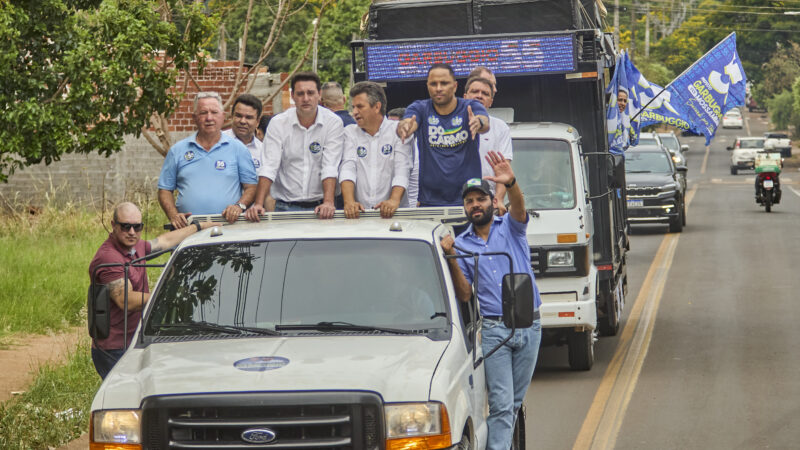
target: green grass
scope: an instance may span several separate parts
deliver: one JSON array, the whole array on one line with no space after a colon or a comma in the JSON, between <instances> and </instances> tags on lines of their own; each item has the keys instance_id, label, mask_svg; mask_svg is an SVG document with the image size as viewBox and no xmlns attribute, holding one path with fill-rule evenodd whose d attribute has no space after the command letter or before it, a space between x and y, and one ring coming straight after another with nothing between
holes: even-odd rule
<instances>
[{"instance_id":1,"label":"green grass","mask_svg":"<svg viewBox=\"0 0 800 450\"><path fill-rule=\"evenodd\" d=\"M37 214L32 216L21 210L10 210L0 217L0 285L0 342L8 335L21 332L36 333L59 332L67 327L85 324L85 312L86 294L89 283L88 266L97 249L108 235L110 212L95 212L73 206L68 206L61 208L47 207ZM151 202L145 209L146 228L142 235L142 239L150 239L164 232L162 226L166 220L155 202ZM149 269L151 283L156 280L160 269Z\"/></svg>"},{"instance_id":2,"label":"green grass","mask_svg":"<svg viewBox=\"0 0 800 450\"><path fill-rule=\"evenodd\" d=\"M40 368L35 380L25 393L0 405L0 448L8 450L19 449L45 449L49 447L56 447L75 439L88 430L91 401L100 384L100 379L95 370L91 361L88 345L82 344L71 353L66 364L60 366L44 365Z\"/></svg>"}]
</instances>

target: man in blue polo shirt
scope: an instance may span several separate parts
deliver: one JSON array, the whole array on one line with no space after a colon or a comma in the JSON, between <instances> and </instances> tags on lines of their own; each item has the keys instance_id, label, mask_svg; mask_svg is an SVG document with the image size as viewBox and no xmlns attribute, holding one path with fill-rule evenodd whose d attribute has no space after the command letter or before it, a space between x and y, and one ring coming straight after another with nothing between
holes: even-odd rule
<instances>
[{"instance_id":1,"label":"man in blue polo shirt","mask_svg":"<svg viewBox=\"0 0 800 450\"><path fill-rule=\"evenodd\" d=\"M221 214L232 224L250 206L255 196L257 180L254 164L249 151L237 138L220 133L225 116L220 96L215 92L200 92L195 99L193 118L198 129L196 133L176 143L169 151L164 161L158 183L158 193L159 203L173 226L177 229L189 225L188 217L193 214ZM178 189L177 203L172 193Z\"/></svg>"},{"instance_id":2,"label":"man in blue polo shirt","mask_svg":"<svg viewBox=\"0 0 800 450\"><path fill-rule=\"evenodd\" d=\"M418 201L421 206L452 206L461 204L460 193L461 185L468 179L481 177L481 164L478 134L487 132L490 128L488 114L483 105L477 101L455 97L457 84L452 67L447 64L438 63L431 66L428 72L427 85L430 99L414 101L407 109L397 128L397 135L404 140L415 134L419 152L419 186Z\"/></svg>"},{"instance_id":3,"label":"man in blue polo shirt","mask_svg":"<svg viewBox=\"0 0 800 450\"><path fill-rule=\"evenodd\" d=\"M468 180L462 187L463 207L471 225L454 240L449 235L440 242L447 255L456 255L455 246L468 252L477 254L499 252L506 252L512 257L514 273L527 273L533 278L526 232L529 217L525 209L524 197L508 161L499 152L489 151L486 157L495 174L483 180L476 178ZM534 322L530 328L517 328L510 340L484 362L489 404L487 450L506 450L510 448L515 419L533 375L541 339L541 323L539 317L540 296L534 281ZM502 314L502 279L509 271L508 259L501 256L480 256L477 298L482 319L481 340L482 351L485 355L511 334L511 330L504 325ZM472 294L474 261L471 257L447 260L457 297L462 301L468 301ZM500 217L493 215L498 203L487 180L506 186L511 206L508 213Z\"/></svg>"}]
</instances>

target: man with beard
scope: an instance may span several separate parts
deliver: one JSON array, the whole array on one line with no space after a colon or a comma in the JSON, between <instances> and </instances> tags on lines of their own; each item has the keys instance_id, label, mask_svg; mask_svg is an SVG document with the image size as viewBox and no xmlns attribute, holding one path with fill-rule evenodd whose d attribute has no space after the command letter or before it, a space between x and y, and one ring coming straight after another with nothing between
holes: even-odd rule
<instances>
[{"instance_id":1,"label":"man with beard","mask_svg":"<svg viewBox=\"0 0 800 450\"><path fill-rule=\"evenodd\" d=\"M487 111L480 102L456 97L457 84L452 67L442 63L432 64L428 72L427 85L430 99L414 101L405 111L404 119L398 124L397 135L405 142L408 137L415 136L419 155L419 200L420 206L452 206L461 204L459 196L461 184L468 179L482 176L478 134L488 132L490 128Z\"/></svg>"},{"instance_id":2,"label":"man with beard","mask_svg":"<svg viewBox=\"0 0 800 450\"><path fill-rule=\"evenodd\" d=\"M514 271L518 273L526 272L534 279L530 263L530 253L526 233L529 217L525 209L524 197L508 161L499 152L489 151L486 158L495 173L485 180L475 178L467 181L462 188L463 206L471 225L454 240L449 234L440 242L447 255L456 255L455 247L475 254L505 252L512 256ZM489 401L488 438L486 449L510 449L516 413L520 408L534 371L541 339L541 323L539 317L540 296L534 281L534 322L530 328L517 328L509 341L487 359L484 364ZM502 279L509 271L508 258L492 255L480 258L477 297L482 318L481 341L482 350L485 355L512 333L504 324L502 314ZM474 269L474 261L471 257L447 260L458 299L466 302L471 298ZM511 205L508 213L499 217L494 216L496 202L487 179L506 186Z\"/></svg>"}]
</instances>

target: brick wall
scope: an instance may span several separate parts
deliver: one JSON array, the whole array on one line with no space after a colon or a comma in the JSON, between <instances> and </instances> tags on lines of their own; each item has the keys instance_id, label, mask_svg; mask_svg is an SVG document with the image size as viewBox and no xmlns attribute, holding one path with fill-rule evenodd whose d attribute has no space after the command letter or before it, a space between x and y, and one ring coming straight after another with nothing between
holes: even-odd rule
<instances>
[{"instance_id":1,"label":"brick wall","mask_svg":"<svg viewBox=\"0 0 800 450\"><path fill-rule=\"evenodd\" d=\"M98 207L131 198L134 193L145 193L155 195L157 188L157 181L164 158L143 138L137 138L126 135L124 147L120 152L107 158L98 154L84 155L63 155L62 159L49 165L43 163L20 170L10 177L8 183L0 183L0 208L21 204L39 206L49 203L59 205L69 202ZM194 74L201 89L218 91L225 100L232 90L237 63L228 61L210 61L202 76ZM170 123L172 143L176 142L194 132L194 126L191 120L191 110L196 89L192 89L176 111ZM287 74L259 73L251 93L260 98L265 98L276 89ZM285 92L275 97L274 103L263 106L266 114L282 111L283 97L289 95Z\"/></svg>"}]
</instances>

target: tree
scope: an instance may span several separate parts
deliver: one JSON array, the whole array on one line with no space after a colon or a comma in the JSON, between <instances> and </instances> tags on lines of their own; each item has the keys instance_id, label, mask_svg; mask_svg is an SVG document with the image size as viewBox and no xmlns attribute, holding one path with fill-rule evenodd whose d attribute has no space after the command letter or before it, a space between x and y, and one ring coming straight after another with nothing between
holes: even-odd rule
<instances>
[{"instance_id":1,"label":"tree","mask_svg":"<svg viewBox=\"0 0 800 450\"><path fill-rule=\"evenodd\" d=\"M787 129L789 124L797 124L799 116L794 111L793 106L794 100L792 92L789 90L784 90L767 101L767 104L770 115L770 119L775 128L779 130L783 130Z\"/></svg>"},{"instance_id":2,"label":"tree","mask_svg":"<svg viewBox=\"0 0 800 450\"><path fill-rule=\"evenodd\" d=\"M311 31L312 39L304 42L304 50L297 58L289 71L289 75L269 97L261 100L265 103L271 102L296 71L300 70L309 56L313 39L318 34L320 21L328 8L335 3L335 0L264 0L257 5L254 0L210 2L210 6L216 9L221 16L226 14L243 19L237 26L223 28L236 30L239 36L238 59L239 65L233 87L227 99L223 99L224 109L229 109L237 96L244 92L250 92L255 81L255 75L263 67L279 46L282 37L293 17L305 12L317 20ZM164 157L174 142L169 131L170 111L156 113L152 122L153 132L142 130L147 141ZM176 94L182 97L190 88L199 89L190 72L184 68L181 73L186 81L183 85L176 87ZM250 39L250 34L254 29L259 38L256 42Z\"/></svg>"},{"instance_id":3,"label":"tree","mask_svg":"<svg viewBox=\"0 0 800 450\"><path fill-rule=\"evenodd\" d=\"M800 46L796 43L790 43L787 45L781 46L763 66L763 80L759 83L761 92L759 93L765 98L769 98L783 91L791 88L794 81L800 74Z\"/></svg>"},{"instance_id":4,"label":"tree","mask_svg":"<svg viewBox=\"0 0 800 450\"><path fill-rule=\"evenodd\" d=\"M178 100L171 90L175 82L176 71L186 68L215 28L214 17L206 15L202 4L177 0L41 0L36 2L3 1L0 10L0 107L4 113L0 115L0 180L5 181L17 169L43 161L48 164L59 159L65 153L99 153L108 156L120 150L126 134L138 135L148 124L152 114L168 114Z\"/></svg>"}]
</instances>

